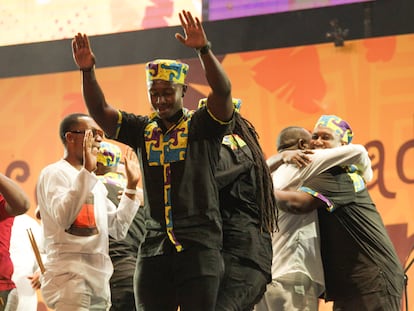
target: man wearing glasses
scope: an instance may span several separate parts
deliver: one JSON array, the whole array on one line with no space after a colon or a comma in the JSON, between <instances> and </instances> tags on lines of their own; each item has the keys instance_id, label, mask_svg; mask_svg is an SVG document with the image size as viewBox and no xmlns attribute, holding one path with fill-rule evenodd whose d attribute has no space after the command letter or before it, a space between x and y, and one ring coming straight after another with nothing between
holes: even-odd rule
<instances>
[{"instance_id":1,"label":"man wearing glasses","mask_svg":"<svg viewBox=\"0 0 414 311\"><path fill-rule=\"evenodd\" d=\"M109 278L114 270L108 252L108 234L117 239L123 239L139 207L139 200L135 198L136 188L139 178L139 172L135 154L131 150L125 154L127 185L118 208L107 198L107 190L94 173L97 165L97 153L104 134L87 114L70 114L60 123L60 135L64 148L64 158L49 165L41 171L37 186L37 197L42 223L46 255L45 272L41 279L43 296L48 306L58 311L108 310L110 306Z\"/></svg>"}]
</instances>

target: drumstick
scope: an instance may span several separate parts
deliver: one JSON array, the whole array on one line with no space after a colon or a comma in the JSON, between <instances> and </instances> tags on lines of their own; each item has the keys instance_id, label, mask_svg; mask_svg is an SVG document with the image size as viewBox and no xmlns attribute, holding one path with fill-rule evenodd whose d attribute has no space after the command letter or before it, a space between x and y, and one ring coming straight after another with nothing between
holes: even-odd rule
<instances>
[{"instance_id":1,"label":"drumstick","mask_svg":"<svg viewBox=\"0 0 414 311\"><path fill-rule=\"evenodd\" d=\"M30 227L27 231L29 238L30 241L36 258L36 260L39 266L40 270L42 274L46 271L45 270L40 253L34 236Z\"/></svg>"}]
</instances>

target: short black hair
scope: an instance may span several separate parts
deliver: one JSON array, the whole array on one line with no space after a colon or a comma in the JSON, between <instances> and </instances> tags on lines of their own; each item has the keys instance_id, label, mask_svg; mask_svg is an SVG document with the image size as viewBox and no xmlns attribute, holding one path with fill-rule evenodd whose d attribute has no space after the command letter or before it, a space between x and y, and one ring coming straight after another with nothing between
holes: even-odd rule
<instances>
[{"instance_id":1,"label":"short black hair","mask_svg":"<svg viewBox=\"0 0 414 311\"><path fill-rule=\"evenodd\" d=\"M68 131L72 130L72 126L78 124L79 122L79 118L84 117L89 117L89 115L82 113L75 113L67 115L61 122L60 125L59 134L62 142L65 146L66 140L65 135Z\"/></svg>"},{"instance_id":2,"label":"short black hair","mask_svg":"<svg viewBox=\"0 0 414 311\"><path fill-rule=\"evenodd\" d=\"M284 128L279 134L277 140L277 151L280 152L287 149L292 149L293 146L297 145L297 144L299 140L304 138L304 134L306 130L302 127L298 126L291 126Z\"/></svg>"}]
</instances>

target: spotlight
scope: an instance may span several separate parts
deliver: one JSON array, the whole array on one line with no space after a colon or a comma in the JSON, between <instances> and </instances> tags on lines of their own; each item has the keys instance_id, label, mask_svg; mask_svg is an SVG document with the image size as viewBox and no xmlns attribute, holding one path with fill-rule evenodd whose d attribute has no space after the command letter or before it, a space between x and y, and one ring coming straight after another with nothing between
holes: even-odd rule
<instances>
[{"instance_id":1,"label":"spotlight","mask_svg":"<svg viewBox=\"0 0 414 311\"><path fill-rule=\"evenodd\" d=\"M335 47L340 47L344 46L344 42L346 37L348 36L349 30L350 29L344 29L340 26L338 20L334 19L330 21L331 31L326 33L326 37L332 39L334 43Z\"/></svg>"}]
</instances>

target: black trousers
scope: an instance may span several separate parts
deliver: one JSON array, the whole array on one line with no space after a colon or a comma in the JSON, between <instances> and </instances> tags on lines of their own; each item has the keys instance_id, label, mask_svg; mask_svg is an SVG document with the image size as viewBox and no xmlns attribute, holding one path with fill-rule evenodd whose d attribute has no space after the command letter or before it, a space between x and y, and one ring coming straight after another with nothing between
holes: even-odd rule
<instances>
[{"instance_id":1,"label":"black trousers","mask_svg":"<svg viewBox=\"0 0 414 311\"><path fill-rule=\"evenodd\" d=\"M270 271L268 275L262 271L252 262L230 254L224 253L225 273L219 289L216 311L252 311L256 303L258 303L265 292L267 284L270 278Z\"/></svg>"},{"instance_id":2,"label":"black trousers","mask_svg":"<svg viewBox=\"0 0 414 311\"><path fill-rule=\"evenodd\" d=\"M144 311L176 311L179 305L181 311L214 311L216 304L218 291L224 268L222 256L219 250L203 248L198 246L187 249L181 252L174 251L168 254L151 257L139 258L137 264L135 275L135 286L134 286L137 310Z\"/></svg>"},{"instance_id":3,"label":"black trousers","mask_svg":"<svg viewBox=\"0 0 414 311\"><path fill-rule=\"evenodd\" d=\"M402 297L398 296L389 295L388 293L380 292L375 292L367 294L354 297L354 298L342 300L334 300L333 310L336 311L394 311L401 311L401 303Z\"/></svg>"},{"instance_id":4,"label":"black trousers","mask_svg":"<svg viewBox=\"0 0 414 311\"><path fill-rule=\"evenodd\" d=\"M129 291L112 291L111 289L111 296L112 304L110 310L111 311L136 311L134 293Z\"/></svg>"}]
</instances>

